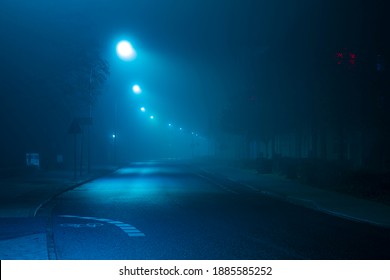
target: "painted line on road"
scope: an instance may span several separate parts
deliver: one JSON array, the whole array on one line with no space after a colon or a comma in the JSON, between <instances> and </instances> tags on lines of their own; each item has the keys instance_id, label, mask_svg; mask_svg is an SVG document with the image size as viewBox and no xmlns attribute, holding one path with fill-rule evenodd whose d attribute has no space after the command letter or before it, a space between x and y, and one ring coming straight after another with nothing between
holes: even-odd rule
<instances>
[{"instance_id":1,"label":"painted line on road","mask_svg":"<svg viewBox=\"0 0 390 280\"><path fill-rule=\"evenodd\" d=\"M97 219L96 220L104 222L108 222L111 220L109 219L99 219L101 218Z\"/></svg>"},{"instance_id":2,"label":"painted line on road","mask_svg":"<svg viewBox=\"0 0 390 280\"><path fill-rule=\"evenodd\" d=\"M94 223L80 224L68 223L64 223L59 225L62 227L66 227L79 228L94 228L99 227L104 225L101 223Z\"/></svg>"},{"instance_id":3,"label":"painted line on road","mask_svg":"<svg viewBox=\"0 0 390 280\"><path fill-rule=\"evenodd\" d=\"M236 194L238 194L238 192L230 189L214 181L214 180L196 172L192 172L196 175L218 186L224 190L231 193ZM230 177L227 177L226 179L234 184L240 185L245 187L255 192L260 193L261 191L257 188L248 184L240 182ZM210 174L212 173L207 172Z\"/></svg>"},{"instance_id":4,"label":"painted line on road","mask_svg":"<svg viewBox=\"0 0 390 280\"><path fill-rule=\"evenodd\" d=\"M109 219L100 218L94 217L86 217L71 215L60 215L57 217L68 218L74 218L87 220L91 220L105 222L109 224L111 224L117 227L129 236L132 237L141 237L146 235L143 233L135 227L129 224L121 222L122 221L117 221Z\"/></svg>"},{"instance_id":5,"label":"painted line on road","mask_svg":"<svg viewBox=\"0 0 390 280\"><path fill-rule=\"evenodd\" d=\"M111 221L107 221L107 223L114 224L114 225L118 225L123 224L123 222L110 220Z\"/></svg>"},{"instance_id":6,"label":"painted line on road","mask_svg":"<svg viewBox=\"0 0 390 280\"><path fill-rule=\"evenodd\" d=\"M216 185L225 191L228 192L235 194L238 194L238 192L237 192L225 187L225 186L218 183L210 178L207 177L196 172L194 172L192 173L206 180L215 185Z\"/></svg>"},{"instance_id":7,"label":"painted line on road","mask_svg":"<svg viewBox=\"0 0 390 280\"><path fill-rule=\"evenodd\" d=\"M246 187L256 192L260 192L261 191L257 188L251 185L244 183L239 183Z\"/></svg>"},{"instance_id":8,"label":"painted line on road","mask_svg":"<svg viewBox=\"0 0 390 280\"><path fill-rule=\"evenodd\" d=\"M234 183L235 184L237 184L245 187L251 190L256 192L260 192L259 189L253 186L246 183L241 182L233 178L229 177L227 177L227 181L228 180Z\"/></svg>"}]
</instances>

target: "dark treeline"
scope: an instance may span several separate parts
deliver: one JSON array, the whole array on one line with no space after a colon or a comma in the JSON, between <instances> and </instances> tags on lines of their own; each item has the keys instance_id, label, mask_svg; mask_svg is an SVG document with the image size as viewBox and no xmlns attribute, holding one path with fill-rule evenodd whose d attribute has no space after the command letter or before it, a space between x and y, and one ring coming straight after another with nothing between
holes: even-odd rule
<instances>
[{"instance_id":1,"label":"dark treeline","mask_svg":"<svg viewBox=\"0 0 390 280\"><path fill-rule=\"evenodd\" d=\"M3 129L1 150L2 158L0 162L2 168L21 167L25 165L25 153L40 153L47 165L53 164L56 160L56 155L67 153L69 149L68 130L73 118L89 117L89 106L95 102L105 81L109 74L109 65L100 55L99 51L80 48L72 51L59 49L61 56L50 54L42 55L41 59L50 55L53 60L51 64L37 59L37 64L28 64L20 67L27 67L24 71L19 67L2 69L0 122Z\"/></svg>"},{"instance_id":2,"label":"dark treeline","mask_svg":"<svg viewBox=\"0 0 390 280\"><path fill-rule=\"evenodd\" d=\"M237 52L245 53L236 61L237 73L245 73L246 81L232 91L226 107L220 117L221 129L215 136L217 140L216 152L228 156L229 150L226 143L230 141L228 134L243 141L238 141L239 151L229 153L233 158L252 159L298 159L300 163L305 159L312 164L314 160L333 163L344 168L377 172L389 172L390 149L388 145L390 141L389 78L388 64L389 54L389 42L387 36L387 28L390 24L383 5L374 1L362 1L333 3L324 1L321 5L303 7L301 16L291 21L281 37L272 37L271 44L265 49L261 44L263 35L250 28L257 18L247 19L248 32L245 37L246 41ZM248 47L251 51L245 51Z\"/></svg>"}]
</instances>

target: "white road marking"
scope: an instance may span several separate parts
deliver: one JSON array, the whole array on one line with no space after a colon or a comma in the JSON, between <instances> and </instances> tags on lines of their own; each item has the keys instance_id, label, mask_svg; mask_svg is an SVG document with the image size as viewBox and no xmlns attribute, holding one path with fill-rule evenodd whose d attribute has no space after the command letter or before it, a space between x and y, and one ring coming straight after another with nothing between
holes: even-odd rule
<instances>
[{"instance_id":1,"label":"white road marking","mask_svg":"<svg viewBox=\"0 0 390 280\"><path fill-rule=\"evenodd\" d=\"M215 185L216 185L225 191L228 192L235 194L238 194L238 192L232 190L218 183L210 178L207 177L198 173L194 172L192 173L210 182Z\"/></svg>"},{"instance_id":2,"label":"white road marking","mask_svg":"<svg viewBox=\"0 0 390 280\"><path fill-rule=\"evenodd\" d=\"M251 185L243 183L240 183L243 185L252 190L256 192L260 192L259 189Z\"/></svg>"},{"instance_id":3,"label":"white road marking","mask_svg":"<svg viewBox=\"0 0 390 280\"><path fill-rule=\"evenodd\" d=\"M84 224L68 223L64 223L59 225L62 227L66 227L81 228L94 228L99 227L104 225L101 223L90 223Z\"/></svg>"},{"instance_id":4,"label":"white road marking","mask_svg":"<svg viewBox=\"0 0 390 280\"><path fill-rule=\"evenodd\" d=\"M145 237L145 234L139 231L138 233L134 232L135 233L128 233L126 232L128 236L132 237L133 236L140 236Z\"/></svg>"},{"instance_id":5,"label":"white road marking","mask_svg":"<svg viewBox=\"0 0 390 280\"><path fill-rule=\"evenodd\" d=\"M102 219L98 218L100 219L94 219L96 220L104 222L108 222L112 220L108 219Z\"/></svg>"},{"instance_id":6,"label":"white road marking","mask_svg":"<svg viewBox=\"0 0 390 280\"><path fill-rule=\"evenodd\" d=\"M94 217L86 217L71 215L60 215L57 217L68 218L75 218L87 220L91 220L105 222L113 225L116 226L129 236L131 237L138 236L144 236L146 235L133 226L122 222L109 219L106 219ZM92 223L88 224L85 224L89 227L93 227L87 225L92 225ZM64 225L72 225L70 224L61 224L61 226ZM102 224L93 224L96 225L104 225ZM73 226L76 227L84 227L82 226ZM74 225L80 225L78 224L71 224Z\"/></svg>"}]
</instances>

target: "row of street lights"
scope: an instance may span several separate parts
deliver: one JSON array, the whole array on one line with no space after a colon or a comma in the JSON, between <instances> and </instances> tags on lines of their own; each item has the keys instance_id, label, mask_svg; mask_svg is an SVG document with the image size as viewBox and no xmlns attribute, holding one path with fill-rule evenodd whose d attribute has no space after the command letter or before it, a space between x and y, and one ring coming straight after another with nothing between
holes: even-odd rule
<instances>
[{"instance_id":1,"label":"row of street lights","mask_svg":"<svg viewBox=\"0 0 390 280\"><path fill-rule=\"evenodd\" d=\"M135 59L137 55L136 51L135 50L130 42L126 40L121 40L123 41L118 42L116 46L116 51L119 58L125 61L131 61ZM136 84L135 83L132 87L132 92L137 95L139 95L142 93L142 89L140 85ZM115 131L112 135L112 136L114 143L114 162L116 162L116 151L117 133L116 128L115 126ZM138 109L143 113L147 113L148 110L143 106ZM149 118L151 120L155 120L156 116L150 113ZM196 137L200 136L196 133L192 132L191 133L192 138L196 136ZM171 129L175 128L174 127L172 123L168 123L167 127L168 126ZM182 133L184 131L182 127L178 127L178 131ZM114 113L117 114L117 112ZM114 117L117 118L117 116Z\"/></svg>"}]
</instances>

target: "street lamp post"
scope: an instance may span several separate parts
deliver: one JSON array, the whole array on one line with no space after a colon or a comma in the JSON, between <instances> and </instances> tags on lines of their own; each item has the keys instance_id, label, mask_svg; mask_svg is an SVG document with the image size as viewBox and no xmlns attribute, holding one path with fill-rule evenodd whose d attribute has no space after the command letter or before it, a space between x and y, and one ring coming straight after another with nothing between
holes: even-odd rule
<instances>
[{"instance_id":1,"label":"street lamp post","mask_svg":"<svg viewBox=\"0 0 390 280\"><path fill-rule=\"evenodd\" d=\"M116 46L116 52L118 56L121 60L127 61L131 61L135 59L136 57L136 52L130 42L126 40L121 40L123 41L118 42ZM118 126L118 104L117 95L115 99L114 126L114 133L112 136L113 140L114 152L113 150L114 156L114 164L118 163L117 162L117 145L118 129L117 124ZM134 85L133 88L133 92L137 94L141 94L141 89L139 85Z\"/></svg>"},{"instance_id":2,"label":"street lamp post","mask_svg":"<svg viewBox=\"0 0 390 280\"><path fill-rule=\"evenodd\" d=\"M87 143L88 141L87 148L87 171L89 175L91 171L91 132L90 125L88 125L87 130ZM92 82L93 68L91 68L89 80L89 119L92 125Z\"/></svg>"}]
</instances>

